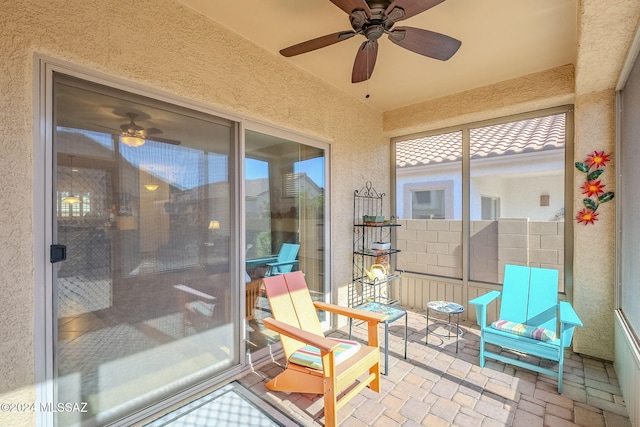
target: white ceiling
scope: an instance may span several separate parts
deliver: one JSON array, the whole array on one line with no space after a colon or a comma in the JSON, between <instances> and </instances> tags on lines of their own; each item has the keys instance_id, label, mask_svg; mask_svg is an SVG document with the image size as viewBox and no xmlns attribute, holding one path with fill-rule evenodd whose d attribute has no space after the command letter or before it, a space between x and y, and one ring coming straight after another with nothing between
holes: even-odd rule
<instances>
[{"instance_id":1,"label":"white ceiling","mask_svg":"<svg viewBox=\"0 0 640 427\"><path fill-rule=\"evenodd\" d=\"M278 50L306 40L340 31L351 30L348 15L328 0L179 0L179 1L294 65L303 69L380 111L385 111L572 63L575 64L577 47L576 25L577 19L577 0L448 0L399 24L426 29L442 33L462 41L462 46L450 60L444 62L418 55L392 43L384 36L379 41L379 52L374 72L369 82L351 84L351 72L357 49L364 40L364 36L357 36L331 46L290 58L281 57Z\"/></svg>"}]
</instances>

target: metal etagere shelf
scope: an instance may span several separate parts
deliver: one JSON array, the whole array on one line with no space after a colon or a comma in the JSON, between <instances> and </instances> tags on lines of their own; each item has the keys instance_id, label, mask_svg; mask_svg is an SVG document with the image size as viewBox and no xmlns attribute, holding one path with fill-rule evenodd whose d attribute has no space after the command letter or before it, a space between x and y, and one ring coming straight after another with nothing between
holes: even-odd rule
<instances>
[{"instance_id":1,"label":"metal etagere shelf","mask_svg":"<svg viewBox=\"0 0 640 427\"><path fill-rule=\"evenodd\" d=\"M349 288L349 305L354 307L369 301L378 302L386 304L398 304L398 300L393 298L394 295L399 295L401 283L400 274L392 268L393 255L401 251L391 247L394 230L401 225L392 220L385 220L383 214L383 205L384 193L378 193L368 180L362 189L354 191L353 242L353 249L352 282ZM397 293L393 293L397 281Z\"/></svg>"}]
</instances>

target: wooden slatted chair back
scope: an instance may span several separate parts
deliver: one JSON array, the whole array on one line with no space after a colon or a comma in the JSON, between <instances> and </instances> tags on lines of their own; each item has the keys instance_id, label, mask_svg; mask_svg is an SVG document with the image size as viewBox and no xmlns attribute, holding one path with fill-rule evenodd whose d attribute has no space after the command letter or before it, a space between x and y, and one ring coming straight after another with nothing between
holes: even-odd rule
<instances>
[{"instance_id":1,"label":"wooden slatted chair back","mask_svg":"<svg viewBox=\"0 0 640 427\"><path fill-rule=\"evenodd\" d=\"M286 275L269 276L263 279L266 294L270 305L273 318L317 335L324 336L320 322L303 274L300 270ZM282 346L287 360L296 351L305 346L302 342L281 335Z\"/></svg>"},{"instance_id":2,"label":"wooden slatted chair back","mask_svg":"<svg viewBox=\"0 0 640 427\"><path fill-rule=\"evenodd\" d=\"M535 268L531 268L531 275L529 289L528 313L527 324L533 326L546 329L557 332L558 296L558 270Z\"/></svg>"},{"instance_id":3,"label":"wooden slatted chair back","mask_svg":"<svg viewBox=\"0 0 640 427\"><path fill-rule=\"evenodd\" d=\"M558 280L558 271L554 270L512 265L506 265L500 311L500 319L556 331Z\"/></svg>"}]
</instances>

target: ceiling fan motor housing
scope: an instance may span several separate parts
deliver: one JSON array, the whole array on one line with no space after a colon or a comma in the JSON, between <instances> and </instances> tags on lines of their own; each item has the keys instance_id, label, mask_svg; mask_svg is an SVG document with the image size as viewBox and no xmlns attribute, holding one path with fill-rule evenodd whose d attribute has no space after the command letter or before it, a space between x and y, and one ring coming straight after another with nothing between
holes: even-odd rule
<instances>
[{"instance_id":1,"label":"ceiling fan motor housing","mask_svg":"<svg viewBox=\"0 0 640 427\"><path fill-rule=\"evenodd\" d=\"M378 39L383 35L385 31L382 25L380 24L376 24L367 27L363 30L366 37L369 41L377 40Z\"/></svg>"}]
</instances>

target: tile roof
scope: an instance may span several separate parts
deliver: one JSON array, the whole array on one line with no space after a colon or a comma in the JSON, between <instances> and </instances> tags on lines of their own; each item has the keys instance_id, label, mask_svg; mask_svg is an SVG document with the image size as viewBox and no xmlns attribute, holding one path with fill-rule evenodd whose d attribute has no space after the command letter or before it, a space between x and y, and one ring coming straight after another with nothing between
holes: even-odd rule
<instances>
[{"instance_id":1,"label":"tile roof","mask_svg":"<svg viewBox=\"0 0 640 427\"><path fill-rule=\"evenodd\" d=\"M471 129L470 136L472 143L470 149L471 159L477 159L545 150L561 149L565 148L565 133L566 117L566 113ZM398 142L396 146L396 166L402 168L459 161L462 154L462 134L460 130L455 132Z\"/></svg>"}]
</instances>

